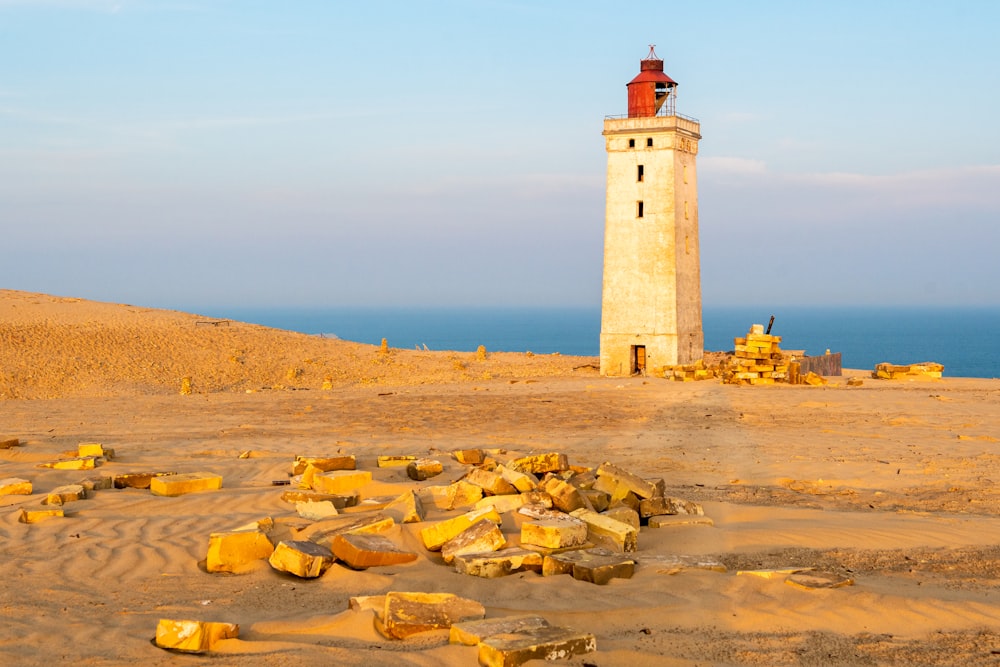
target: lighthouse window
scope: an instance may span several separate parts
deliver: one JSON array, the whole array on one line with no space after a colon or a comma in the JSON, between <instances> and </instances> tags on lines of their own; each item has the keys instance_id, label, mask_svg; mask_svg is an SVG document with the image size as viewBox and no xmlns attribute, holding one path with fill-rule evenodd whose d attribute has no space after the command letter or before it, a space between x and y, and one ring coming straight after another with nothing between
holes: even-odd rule
<instances>
[{"instance_id":1,"label":"lighthouse window","mask_svg":"<svg viewBox=\"0 0 1000 667\"><path fill-rule=\"evenodd\" d=\"M653 145L653 140L650 136L650 138L647 138L646 143L647 147L652 147Z\"/></svg>"},{"instance_id":2,"label":"lighthouse window","mask_svg":"<svg viewBox=\"0 0 1000 667\"><path fill-rule=\"evenodd\" d=\"M637 168L637 181L641 183L644 179L644 165L638 165Z\"/></svg>"},{"instance_id":3,"label":"lighthouse window","mask_svg":"<svg viewBox=\"0 0 1000 667\"><path fill-rule=\"evenodd\" d=\"M629 138L628 143L629 148L634 148L635 146L635 139L630 139Z\"/></svg>"},{"instance_id":4,"label":"lighthouse window","mask_svg":"<svg viewBox=\"0 0 1000 667\"><path fill-rule=\"evenodd\" d=\"M637 216L638 218L642 218L644 214L644 206L643 201L638 201L637 204Z\"/></svg>"}]
</instances>

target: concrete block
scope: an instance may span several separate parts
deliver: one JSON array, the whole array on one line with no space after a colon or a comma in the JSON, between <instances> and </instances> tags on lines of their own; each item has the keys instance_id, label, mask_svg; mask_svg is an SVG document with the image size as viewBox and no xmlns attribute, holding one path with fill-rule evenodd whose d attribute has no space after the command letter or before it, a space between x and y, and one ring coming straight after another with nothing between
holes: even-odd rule
<instances>
[{"instance_id":1,"label":"concrete block","mask_svg":"<svg viewBox=\"0 0 1000 667\"><path fill-rule=\"evenodd\" d=\"M523 494L516 494L512 495L487 496L478 501L474 506L475 510L493 507L498 513L502 514L518 510L525 504L525 499Z\"/></svg>"},{"instance_id":2,"label":"concrete block","mask_svg":"<svg viewBox=\"0 0 1000 667\"><path fill-rule=\"evenodd\" d=\"M413 490L405 492L388 503L382 510L384 514L393 518L396 523L409 523L422 522L425 517L425 511L422 502L417 494Z\"/></svg>"},{"instance_id":3,"label":"concrete block","mask_svg":"<svg viewBox=\"0 0 1000 667\"><path fill-rule=\"evenodd\" d=\"M480 465L483 461L485 456L483 451L480 449L464 449L452 451L452 454L456 461L463 464L472 465Z\"/></svg>"},{"instance_id":4,"label":"concrete block","mask_svg":"<svg viewBox=\"0 0 1000 667\"><path fill-rule=\"evenodd\" d=\"M114 488L114 475L93 475L80 481L80 485L90 494L99 490L109 490Z\"/></svg>"},{"instance_id":5,"label":"concrete block","mask_svg":"<svg viewBox=\"0 0 1000 667\"><path fill-rule=\"evenodd\" d=\"M396 639L404 639L421 632L442 629L449 629L454 623L483 619L485 615L485 608L478 602L447 593L391 592L386 594L385 606L381 617L376 616L376 629L387 638Z\"/></svg>"},{"instance_id":6,"label":"concrete block","mask_svg":"<svg viewBox=\"0 0 1000 667\"><path fill-rule=\"evenodd\" d=\"M606 510L610 507L611 497L608 493L594 489L579 489L580 495L584 501L585 505L597 512L602 512Z\"/></svg>"},{"instance_id":7,"label":"concrete block","mask_svg":"<svg viewBox=\"0 0 1000 667\"><path fill-rule=\"evenodd\" d=\"M357 505L360 499L359 493L337 494L321 493L305 490L290 490L283 491L281 495L281 500L294 504L301 502L318 502L327 501L332 502L338 511Z\"/></svg>"},{"instance_id":8,"label":"concrete block","mask_svg":"<svg viewBox=\"0 0 1000 667\"><path fill-rule=\"evenodd\" d=\"M484 518L469 527L441 546L441 554L445 563L451 564L456 556L478 553L494 552L506 545L506 540L498 525L494 522Z\"/></svg>"},{"instance_id":9,"label":"concrete block","mask_svg":"<svg viewBox=\"0 0 1000 667\"><path fill-rule=\"evenodd\" d=\"M353 596L349 598L349 609L356 612L368 611L372 611L378 614L383 614L385 606L385 595L373 595L371 596Z\"/></svg>"},{"instance_id":10,"label":"concrete block","mask_svg":"<svg viewBox=\"0 0 1000 667\"><path fill-rule=\"evenodd\" d=\"M612 496L616 495L603 486L611 482L616 487L624 487L633 493L641 499L654 497L657 492L657 485L644 479L637 475L609 463L603 463L598 468L597 472L598 480L593 488L609 492Z\"/></svg>"},{"instance_id":11,"label":"concrete block","mask_svg":"<svg viewBox=\"0 0 1000 667\"><path fill-rule=\"evenodd\" d=\"M594 511L585 509L581 509L572 511L571 515L587 523L588 534L587 539L599 545L604 546L619 552L633 552L637 550L638 530L630 525Z\"/></svg>"},{"instance_id":12,"label":"concrete block","mask_svg":"<svg viewBox=\"0 0 1000 667\"><path fill-rule=\"evenodd\" d=\"M321 576L334 562L334 557L330 549L310 541L280 541L267 561L276 570L289 573L302 578L315 578Z\"/></svg>"},{"instance_id":13,"label":"concrete block","mask_svg":"<svg viewBox=\"0 0 1000 667\"><path fill-rule=\"evenodd\" d=\"M673 575L688 570L696 569L724 573L728 570L723 563L702 557L683 555L644 555L637 559L643 567L653 568L659 574Z\"/></svg>"},{"instance_id":14,"label":"concrete block","mask_svg":"<svg viewBox=\"0 0 1000 667\"><path fill-rule=\"evenodd\" d=\"M671 515L680 514L696 515L700 516L704 515L704 511L702 507L696 503L678 498L658 496L649 498L642 499L639 504L639 512L641 517L646 518L653 516Z\"/></svg>"},{"instance_id":15,"label":"concrete block","mask_svg":"<svg viewBox=\"0 0 1000 667\"><path fill-rule=\"evenodd\" d=\"M496 635L517 633L550 626L548 621L540 616L528 615L520 615L470 621L453 624L450 629L449 643L470 646L475 646L485 639Z\"/></svg>"},{"instance_id":16,"label":"concrete block","mask_svg":"<svg viewBox=\"0 0 1000 667\"><path fill-rule=\"evenodd\" d=\"M548 494L551 498L553 507L563 512L569 513L575 510L586 506L579 490L567 482L556 477L547 477L540 483L540 490Z\"/></svg>"},{"instance_id":17,"label":"concrete block","mask_svg":"<svg viewBox=\"0 0 1000 667\"><path fill-rule=\"evenodd\" d=\"M518 492L516 488L499 474L480 468L473 468L466 475L464 479L468 483L473 484L482 488L484 495L507 495L514 494Z\"/></svg>"},{"instance_id":18,"label":"concrete block","mask_svg":"<svg viewBox=\"0 0 1000 667\"><path fill-rule=\"evenodd\" d=\"M519 492L524 493L533 491L537 489L539 482L538 478L532 474L515 470L506 466L500 465L494 471L515 488Z\"/></svg>"},{"instance_id":19,"label":"concrete block","mask_svg":"<svg viewBox=\"0 0 1000 667\"><path fill-rule=\"evenodd\" d=\"M854 585L854 581L852 578L835 573L814 571L810 572L802 572L800 571L789 575L785 580L786 584L802 589L809 590L828 588L836 588Z\"/></svg>"},{"instance_id":20,"label":"concrete block","mask_svg":"<svg viewBox=\"0 0 1000 667\"><path fill-rule=\"evenodd\" d=\"M77 484L59 486L48 493L42 503L45 505L62 505L66 503L87 499L86 490L83 485Z\"/></svg>"},{"instance_id":21,"label":"concrete block","mask_svg":"<svg viewBox=\"0 0 1000 667\"><path fill-rule=\"evenodd\" d=\"M32 483L27 479L13 478L0 479L0 496L7 495L32 495Z\"/></svg>"},{"instance_id":22,"label":"concrete block","mask_svg":"<svg viewBox=\"0 0 1000 667\"><path fill-rule=\"evenodd\" d=\"M210 534L206 563L206 570L213 573L220 572L238 573L247 570L260 560L270 557L274 551L274 547L265 532L259 529L245 530L218 532Z\"/></svg>"},{"instance_id":23,"label":"concrete block","mask_svg":"<svg viewBox=\"0 0 1000 667\"><path fill-rule=\"evenodd\" d=\"M105 459L99 457L88 456L86 457L76 457L38 465L38 467L49 468L61 470L90 470L101 465Z\"/></svg>"},{"instance_id":24,"label":"concrete block","mask_svg":"<svg viewBox=\"0 0 1000 667\"><path fill-rule=\"evenodd\" d=\"M441 510L450 510L471 507L483 497L481 488L461 480L453 484L445 486L430 486L417 490L418 496L425 507L431 506Z\"/></svg>"},{"instance_id":25,"label":"concrete block","mask_svg":"<svg viewBox=\"0 0 1000 667\"><path fill-rule=\"evenodd\" d=\"M329 546L337 535L344 534L378 534L386 532L395 526L395 522L392 518L380 513L369 515L351 515L334 517L313 523L300 530L294 530L293 534L297 540L308 540L323 545Z\"/></svg>"},{"instance_id":26,"label":"concrete block","mask_svg":"<svg viewBox=\"0 0 1000 667\"><path fill-rule=\"evenodd\" d=\"M237 624L183 620L160 619L156 629L154 642L158 647L178 651L196 653L211 651L222 639L238 638L240 628Z\"/></svg>"},{"instance_id":27,"label":"concrete block","mask_svg":"<svg viewBox=\"0 0 1000 667\"><path fill-rule=\"evenodd\" d=\"M631 508L620 504L619 506L605 510L601 513L607 516L630 525L638 531L641 525L641 519L639 513Z\"/></svg>"},{"instance_id":28,"label":"concrete block","mask_svg":"<svg viewBox=\"0 0 1000 667\"><path fill-rule=\"evenodd\" d=\"M607 584L614 578L632 578L636 560L603 548L594 548L547 555L544 560L542 572L543 576L571 573L575 579L601 585Z\"/></svg>"},{"instance_id":29,"label":"concrete block","mask_svg":"<svg viewBox=\"0 0 1000 667\"><path fill-rule=\"evenodd\" d=\"M443 466L440 461L432 459L424 458L411 461L407 466L406 471L409 478L416 481L423 481L439 475L443 472Z\"/></svg>"},{"instance_id":30,"label":"concrete block","mask_svg":"<svg viewBox=\"0 0 1000 667\"><path fill-rule=\"evenodd\" d=\"M55 507L53 508L41 508L31 509L21 508L18 519L18 522L28 524L37 523L52 518L65 517L62 507Z\"/></svg>"},{"instance_id":31,"label":"concrete block","mask_svg":"<svg viewBox=\"0 0 1000 667\"><path fill-rule=\"evenodd\" d=\"M354 455L341 455L330 457L315 457L296 455L292 467L292 475L298 475L302 474L306 471L307 467L311 465L321 472L339 471L348 470L356 470L356 459Z\"/></svg>"},{"instance_id":32,"label":"concrete block","mask_svg":"<svg viewBox=\"0 0 1000 667\"><path fill-rule=\"evenodd\" d=\"M493 552L474 554L456 555L454 561L456 572L463 574L485 578L496 578L526 570L541 572L544 556L537 552L518 547L506 547Z\"/></svg>"},{"instance_id":33,"label":"concrete block","mask_svg":"<svg viewBox=\"0 0 1000 667\"><path fill-rule=\"evenodd\" d=\"M313 475L310 486L315 492L343 495L352 493L372 480L372 473L368 471L335 470L328 472L318 472Z\"/></svg>"},{"instance_id":34,"label":"concrete block","mask_svg":"<svg viewBox=\"0 0 1000 667\"><path fill-rule=\"evenodd\" d=\"M91 442L89 443L78 443L77 456L80 457L102 457L106 459L110 459L114 458L114 449L104 448L103 444Z\"/></svg>"},{"instance_id":35,"label":"concrete block","mask_svg":"<svg viewBox=\"0 0 1000 667\"><path fill-rule=\"evenodd\" d=\"M552 549L559 549L586 544L588 537L588 528L586 523L574 517L567 515L561 515L527 521L521 525L520 541L524 545L532 545Z\"/></svg>"},{"instance_id":36,"label":"concrete block","mask_svg":"<svg viewBox=\"0 0 1000 667\"><path fill-rule=\"evenodd\" d=\"M323 520L333 516L337 516L339 513L334 503L328 500L324 501L311 501L299 502L295 504L296 513L303 518L314 520Z\"/></svg>"},{"instance_id":37,"label":"concrete block","mask_svg":"<svg viewBox=\"0 0 1000 667\"><path fill-rule=\"evenodd\" d=\"M158 477L153 477L150 481L150 492L157 496L178 496L190 493L222 489L222 476L208 472L194 472Z\"/></svg>"},{"instance_id":38,"label":"concrete block","mask_svg":"<svg viewBox=\"0 0 1000 667\"><path fill-rule=\"evenodd\" d=\"M175 472L140 472L138 473L129 473L114 475L113 482L116 489L132 488L139 489L149 489L153 478L175 475Z\"/></svg>"},{"instance_id":39,"label":"concrete block","mask_svg":"<svg viewBox=\"0 0 1000 667\"><path fill-rule=\"evenodd\" d=\"M0 449L9 449L20 446L20 440L17 438L10 438L8 439L0 439Z\"/></svg>"},{"instance_id":40,"label":"concrete block","mask_svg":"<svg viewBox=\"0 0 1000 667\"><path fill-rule=\"evenodd\" d=\"M491 507L478 510L474 510L450 519L441 521L420 530L420 536L425 548L431 551L439 551L443 545L476 523L485 519L497 524L502 523L502 517Z\"/></svg>"},{"instance_id":41,"label":"concrete block","mask_svg":"<svg viewBox=\"0 0 1000 667\"><path fill-rule=\"evenodd\" d=\"M567 458L565 454L557 452L549 452L541 454L527 456L516 459L510 462L508 466L512 469L520 472L541 475L552 472L560 472L569 470L569 466Z\"/></svg>"},{"instance_id":42,"label":"concrete block","mask_svg":"<svg viewBox=\"0 0 1000 667\"><path fill-rule=\"evenodd\" d=\"M517 633L498 635L484 639L479 645L478 662L483 667L517 667L533 660L561 660L596 651L596 640L594 635L560 627L542 627Z\"/></svg>"},{"instance_id":43,"label":"concrete block","mask_svg":"<svg viewBox=\"0 0 1000 667\"><path fill-rule=\"evenodd\" d=\"M401 549L388 539L380 535L347 533L336 535L333 539L331 545L334 555L350 567L357 570L373 567L403 564L417 560L418 554Z\"/></svg>"}]
</instances>

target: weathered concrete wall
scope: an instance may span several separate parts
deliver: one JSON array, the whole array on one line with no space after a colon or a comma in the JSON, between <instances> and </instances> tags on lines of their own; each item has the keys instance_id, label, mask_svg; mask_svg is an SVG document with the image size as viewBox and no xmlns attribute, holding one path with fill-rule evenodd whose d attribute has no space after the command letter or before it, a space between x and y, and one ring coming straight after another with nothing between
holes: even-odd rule
<instances>
[{"instance_id":1,"label":"weathered concrete wall","mask_svg":"<svg viewBox=\"0 0 1000 667\"><path fill-rule=\"evenodd\" d=\"M601 373L607 375L630 375L633 369L633 346L646 346L646 369L695 362L703 355L696 171L695 164L699 135L697 122L673 116L605 120L604 133L608 158L601 347Z\"/></svg>"}]
</instances>

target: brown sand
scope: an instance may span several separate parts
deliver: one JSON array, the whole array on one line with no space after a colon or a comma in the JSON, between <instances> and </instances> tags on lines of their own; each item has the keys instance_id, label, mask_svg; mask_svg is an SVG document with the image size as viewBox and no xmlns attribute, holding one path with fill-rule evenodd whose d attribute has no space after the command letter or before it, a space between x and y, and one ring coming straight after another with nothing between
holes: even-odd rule
<instances>
[{"instance_id":1,"label":"brown sand","mask_svg":"<svg viewBox=\"0 0 1000 667\"><path fill-rule=\"evenodd\" d=\"M840 377L824 387L751 387L598 377L593 359L542 355L408 351L328 340L244 324L213 325L194 315L0 290L0 398L0 439L20 438L23 446L0 451L0 478L23 477L34 482L35 496L0 496L0 552L5 576L0 592L0 665L206 664L471 665L477 650L448 644L437 634L401 643L382 639L372 628L371 613L347 611L348 597L398 590L456 593L483 602L490 617L527 611L596 635L599 652L565 662L577 665L996 665L1000 659L1000 488L996 483L1000 421L1000 380L961 379L866 382L850 389ZM365 492L380 495L414 487L401 469L375 469L377 454L439 454L463 446L566 452L574 464L593 466L607 460L650 477L664 477L669 493L702 503L716 525L642 529L635 577L602 586L531 573L490 580L456 574L419 546L418 524L396 526L389 537L421 553L417 563L355 572L336 566L318 580L302 581L261 566L244 575L211 575L202 568L209 533L261 518L295 515L270 481L285 478L294 454L352 453L377 479ZM107 474L146 470L213 471L224 476L223 490L163 499L138 490L105 491L65 507L70 516L30 525L17 523L18 510L52 489L90 474L35 467L88 440L114 448L118 456L94 472ZM150 644L159 617L240 623L240 640L225 640L215 658L170 654ZM772 580L735 575L738 569L810 566L853 576L854 587L807 591ZM722 561L728 572L687 570L671 575L670 557L690 554ZM445 457L448 481L462 475L462 465ZM192 378L193 395L178 393L184 376Z\"/></svg>"}]
</instances>

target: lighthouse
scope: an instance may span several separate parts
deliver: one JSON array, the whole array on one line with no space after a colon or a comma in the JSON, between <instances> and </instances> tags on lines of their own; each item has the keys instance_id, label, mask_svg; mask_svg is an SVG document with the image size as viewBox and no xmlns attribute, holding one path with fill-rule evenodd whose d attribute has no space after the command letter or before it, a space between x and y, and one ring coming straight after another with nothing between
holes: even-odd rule
<instances>
[{"instance_id":1,"label":"lighthouse","mask_svg":"<svg viewBox=\"0 0 1000 667\"><path fill-rule=\"evenodd\" d=\"M600 372L607 376L645 375L668 366L691 363L703 358L703 340L698 228L696 161L701 124L695 119L675 113L677 83L666 72L652 45L647 57L640 61L640 73L627 84L628 112L625 116L608 116L604 121L607 162L606 203L600 351Z\"/></svg>"}]
</instances>

